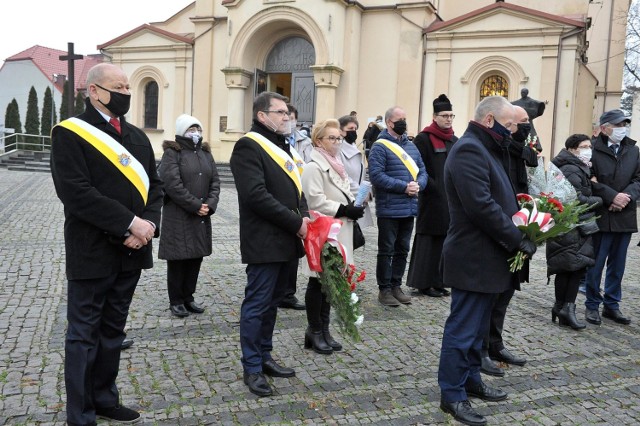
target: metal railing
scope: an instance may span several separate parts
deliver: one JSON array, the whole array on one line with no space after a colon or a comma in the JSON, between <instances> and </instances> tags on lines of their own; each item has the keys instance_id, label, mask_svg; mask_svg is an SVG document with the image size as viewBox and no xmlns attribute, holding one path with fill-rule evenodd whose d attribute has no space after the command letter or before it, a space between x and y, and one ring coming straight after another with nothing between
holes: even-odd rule
<instances>
[{"instance_id":1,"label":"metal railing","mask_svg":"<svg viewBox=\"0 0 640 426\"><path fill-rule=\"evenodd\" d=\"M0 137L0 154L6 153L19 150L33 151L37 151L41 152L46 151L50 151L51 145L51 140L50 136L35 135L20 133L15 133L10 135Z\"/></svg>"}]
</instances>

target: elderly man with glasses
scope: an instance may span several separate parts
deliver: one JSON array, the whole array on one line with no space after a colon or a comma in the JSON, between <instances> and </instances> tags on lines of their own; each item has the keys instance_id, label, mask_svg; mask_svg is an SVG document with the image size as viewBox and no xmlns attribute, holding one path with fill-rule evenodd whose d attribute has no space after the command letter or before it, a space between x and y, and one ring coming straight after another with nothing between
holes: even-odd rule
<instances>
[{"instance_id":1,"label":"elderly man with glasses","mask_svg":"<svg viewBox=\"0 0 640 426\"><path fill-rule=\"evenodd\" d=\"M418 194L427 186L427 174L423 161L417 148L408 138L406 133L407 129L406 114L402 108L396 106L387 110L385 114L386 129L381 132L371 149L369 159L369 170L370 178L376 194L376 213L378 225L378 247L376 277L379 288L378 302L386 306L397 306L411 303L411 297L404 294L401 289L415 218L418 212Z\"/></svg>"},{"instance_id":2,"label":"elderly man with glasses","mask_svg":"<svg viewBox=\"0 0 640 426\"><path fill-rule=\"evenodd\" d=\"M630 324L631 319L622 314L619 307L622 297L622 280L625 269L627 249L631 238L631 234L637 232L637 210L636 203L640 196L640 164L639 149L636 145L636 141L628 138L628 127L630 120L620 109L604 112L600 118L600 135L593 141L592 168L593 174L597 182L593 182L593 194L602 198L604 203L596 212L599 232L594 235L594 247L596 254L596 264L588 270L586 278L586 306L585 317L588 322L595 325L601 325L599 308L600 304L604 305L602 316L624 325ZM600 286L605 262L607 266L604 285L604 297L601 293Z\"/></svg>"}]
</instances>

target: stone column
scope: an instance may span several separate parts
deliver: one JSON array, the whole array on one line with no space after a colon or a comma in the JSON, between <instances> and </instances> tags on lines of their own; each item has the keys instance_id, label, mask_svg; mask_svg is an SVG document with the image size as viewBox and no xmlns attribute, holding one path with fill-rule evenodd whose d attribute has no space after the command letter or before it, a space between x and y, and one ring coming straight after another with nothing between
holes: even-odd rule
<instances>
[{"instance_id":1,"label":"stone column","mask_svg":"<svg viewBox=\"0 0 640 426\"><path fill-rule=\"evenodd\" d=\"M316 105L315 116L317 121L324 120L330 118L337 118L335 114L336 90L339 85L341 74L345 71L341 68L333 65L315 65L310 67L314 75L314 80L316 87Z\"/></svg>"},{"instance_id":2,"label":"stone column","mask_svg":"<svg viewBox=\"0 0 640 426\"><path fill-rule=\"evenodd\" d=\"M225 82L229 90L228 99L226 131L222 137L223 141L235 141L245 133L247 122L245 118L245 111L247 91L246 89L250 87L251 80L253 73L241 68L226 68L221 71L225 74Z\"/></svg>"}]
</instances>

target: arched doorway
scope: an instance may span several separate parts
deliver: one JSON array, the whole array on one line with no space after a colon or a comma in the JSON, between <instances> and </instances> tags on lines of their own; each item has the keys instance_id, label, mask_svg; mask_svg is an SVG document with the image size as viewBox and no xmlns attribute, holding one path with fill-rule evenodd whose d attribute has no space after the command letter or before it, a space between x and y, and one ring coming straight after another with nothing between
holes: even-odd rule
<instances>
[{"instance_id":1,"label":"arched doorway","mask_svg":"<svg viewBox=\"0 0 640 426\"><path fill-rule=\"evenodd\" d=\"M298 123L305 124L313 124L315 101L315 87L313 73L310 66L315 64L315 51L313 45L302 37L295 36L279 41L268 54L264 70L256 70L256 85L255 89L256 95L266 89L289 97L290 101L298 110Z\"/></svg>"}]
</instances>

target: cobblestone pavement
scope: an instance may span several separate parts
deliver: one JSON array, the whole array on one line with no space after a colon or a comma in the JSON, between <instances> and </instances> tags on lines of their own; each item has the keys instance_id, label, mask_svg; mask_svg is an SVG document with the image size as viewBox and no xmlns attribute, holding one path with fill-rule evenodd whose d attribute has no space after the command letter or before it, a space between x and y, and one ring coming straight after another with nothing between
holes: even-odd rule
<instances>
[{"instance_id":1,"label":"cobblestone pavement","mask_svg":"<svg viewBox=\"0 0 640 426\"><path fill-rule=\"evenodd\" d=\"M206 313L179 320L169 314L165 283L166 263L158 260L154 269L144 272L132 304L127 333L136 343L122 355L119 385L124 404L140 410L146 425L350 424L411 425L456 423L440 411L437 372L441 335L450 300L415 297L411 305L388 309L378 304L375 280L376 229L366 229L367 245L356 252L356 260L370 275L359 290L366 319L361 329L363 341L357 344L346 342L344 351L325 357L302 348L306 320L304 311L280 310L276 328L274 357L297 370L296 378L271 380L276 394L269 398L258 398L249 393L242 380L238 331L239 312L245 279L244 268L240 261L235 189L225 186L214 222L214 254L204 260L197 296L207 307ZM633 324L624 327L605 319L601 327L590 326L581 333L558 327L549 321L554 289L546 284L543 250L536 255L532 267L532 282L514 297L507 318L505 339L510 350L529 359L524 367L508 367L505 378L485 377L486 382L509 391L509 400L498 403L472 402L491 424L548 425L590 424L615 425L640 424L640 382L639 249L637 233L632 239L625 277L623 311L633 317ZM63 350L66 306L62 208L48 175L0 171L0 424L64 425ZM305 278L300 274L298 296L304 298ZM578 296L579 314L583 312L583 296Z\"/></svg>"}]
</instances>

